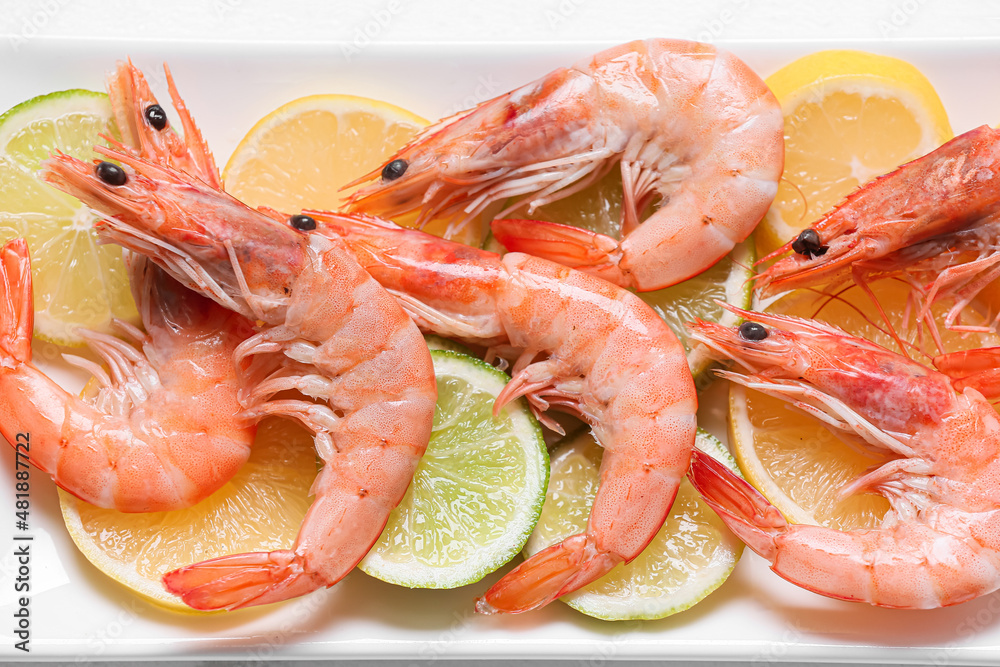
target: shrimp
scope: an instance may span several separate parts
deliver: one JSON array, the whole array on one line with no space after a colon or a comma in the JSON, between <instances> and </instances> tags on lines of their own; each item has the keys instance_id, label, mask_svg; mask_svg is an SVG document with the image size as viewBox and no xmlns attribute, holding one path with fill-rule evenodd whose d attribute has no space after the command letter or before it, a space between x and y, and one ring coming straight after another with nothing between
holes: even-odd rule
<instances>
[{"instance_id":1,"label":"shrimp","mask_svg":"<svg viewBox=\"0 0 1000 667\"><path fill-rule=\"evenodd\" d=\"M455 232L495 202L522 197L499 213L499 218L527 204L528 212L585 188L620 163L624 192L619 240L574 227L539 221L493 220L493 235L510 250L527 252L591 273L624 287L647 291L675 284L707 269L751 233L772 202L783 167L783 117L778 103L763 81L740 59L708 44L653 38L614 47L427 128L381 167L350 185L381 179L350 196L348 211L390 216L420 209L420 223L441 216L455 219L449 230ZM639 216L655 198L660 207L643 222Z\"/></svg>"},{"instance_id":2,"label":"shrimp","mask_svg":"<svg viewBox=\"0 0 1000 667\"><path fill-rule=\"evenodd\" d=\"M896 457L841 488L841 495L869 491L886 496L891 508L878 528L843 531L812 525L790 524L761 494L708 457L694 455L689 478L727 525L781 576L802 587L830 597L898 608L930 608L953 605L1000 589L1000 417L979 392L970 388L955 393L948 377L868 341L822 323L729 308L748 320L735 329L697 320L689 325L694 338L709 345L720 357L736 359L749 373L721 372L720 376L792 403L831 427L859 435L872 445Z\"/></svg>"},{"instance_id":3,"label":"shrimp","mask_svg":"<svg viewBox=\"0 0 1000 667\"><path fill-rule=\"evenodd\" d=\"M400 501L429 440L437 393L429 352L418 329L396 302L351 257L341 241L309 233L307 224L294 228L247 207L217 188L183 172L116 149L97 149L123 165L126 178L109 183L99 178L102 168L59 154L43 163L43 178L109 216L97 224L103 237L149 257L178 280L236 312L260 323L263 328L240 344L232 356L242 374L242 416L253 420L276 414L297 419L313 432L317 451L324 464L312 488L315 497L291 550L229 555L177 569L164 576L165 587L196 609L232 609L282 601L336 583L360 561L380 534L393 507ZM281 396L287 390L298 390L309 399Z\"/></svg>"},{"instance_id":4,"label":"shrimp","mask_svg":"<svg viewBox=\"0 0 1000 667\"><path fill-rule=\"evenodd\" d=\"M538 258L514 252L503 257L373 218L306 211L324 237L343 238L362 266L394 295L423 330L491 349L514 361L511 380L494 402L495 415L509 402L523 395L543 422L558 431L560 427L542 412L550 407L575 414L588 422L605 450L599 488L585 533L575 535L533 556L500 580L476 604L482 613L522 612L538 608L603 576L615 566L639 555L662 525L687 467L695 436L697 397L682 345L660 317L631 292L584 273Z\"/></svg>"},{"instance_id":5,"label":"shrimp","mask_svg":"<svg viewBox=\"0 0 1000 667\"><path fill-rule=\"evenodd\" d=\"M991 326L961 325L961 312L987 284L1000 276L1000 131L984 126L958 136L932 152L862 186L805 231L760 261L773 260L793 251L791 256L783 257L757 276L755 288L761 297L800 287L827 284L829 290L850 279L869 292L866 283L871 278L900 277L915 286L914 296L918 298L917 320L931 324L930 309L934 302L947 297L955 299L944 319L945 328L974 331L991 330Z\"/></svg>"},{"instance_id":6,"label":"shrimp","mask_svg":"<svg viewBox=\"0 0 1000 667\"><path fill-rule=\"evenodd\" d=\"M65 391L32 363L31 337L33 320L30 261L25 240L17 238L3 246L0 283L0 432L11 444L30 439L30 463L50 475L58 486L93 505L129 512L163 511L188 507L207 497L231 478L247 460L256 430L239 416L238 387L232 355L250 324L200 297L187 299L182 288L168 276L148 273L132 280L146 333L122 322L118 329L141 349L106 334L84 331L80 334L111 368L108 373L91 361L65 355L65 359L92 372L103 387L87 401Z\"/></svg>"},{"instance_id":7,"label":"shrimp","mask_svg":"<svg viewBox=\"0 0 1000 667\"><path fill-rule=\"evenodd\" d=\"M243 318L188 290L140 256L125 257L132 288L145 333L123 322L116 322L117 330L133 344L97 332L80 331L82 337L107 364L109 372L87 359L63 354L64 360L92 373L101 386L82 400L62 389L31 362L32 313L30 262L24 241L9 242L3 249L3 311L0 322L5 342L2 358L4 395L0 430L11 444L26 435L31 438L30 462L50 475L58 486L92 504L131 513L180 509L196 504L226 483L248 459L256 428L239 415L238 382L232 358L239 343L253 331L251 323ZM125 118L128 110L150 96L148 89L134 89L134 82L124 65L108 80L111 102L122 129L138 147L150 129ZM173 160L182 161L198 153L174 135Z\"/></svg>"}]
</instances>

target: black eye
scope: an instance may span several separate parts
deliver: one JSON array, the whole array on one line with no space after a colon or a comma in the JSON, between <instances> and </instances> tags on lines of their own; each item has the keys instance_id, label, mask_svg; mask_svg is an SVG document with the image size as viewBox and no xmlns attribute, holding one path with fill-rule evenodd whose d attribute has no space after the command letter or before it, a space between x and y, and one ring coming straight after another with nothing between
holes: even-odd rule
<instances>
[{"instance_id":1,"label":"black eye","mask_svg":"<svg viewBox=\"0 0 1000 667\"><path fill-rule=\"evenodd\" d=\"M816 257L825 254L827 248L821 244L820 238L817 232L812 229L804 229L792 243L792 248L795 253L806 256Z\"/></svg>"},{"instance_id":2,"label":"black eye","mask_svg":"<svg viewBox=\"0 0 1000 667\"><path fill-rule=\"evenodd\" d=\"M127 177L125 171L120 167L110 162L102 161L96 166L95 171L96 175L104 182L113 186L119 186L124 185L127 181Z\"/></svg>"},{"instance_id":3,"label":"black eye","mask_svg":"<svg viewBox=\"0 0 1000 667\"><path fill-rule=\"evenodd\" d=\"M144 116L151 126L158 131L161 131L167 127L168 121L166 114L163 108L157 104L153 104L145 109Z\"/></svg>"},{"instance_id":4,"label":"black eye","mask_svg":"<svg viewBox=\"0 0 1000 667\"><path fill-rule=\"evenodd\" d=\"M409 164L403 159L397 159L386 164L381 173L382 181L389 181L396 180L404 174Z\"/></svg>"},{"instance_id":5,"label":"black eye","mask_svg":"<svg viewBox=\"0 0 1000 667\"><path fill-rule=\"evenodd\" d=\"M309 216L298 214L290 217L289 222L293 228L302 231L311 231L316 229L317 225L316 220Z\"/></svg>"},{"instance_id":6,"label":"black eye","mask_svg":"<svg viewBox=\"0 0 1000 667\"><path fill-rule=\"evenodd\" d=\"M752 341L760 341L766 339L768 336L768 331L764 326L758 323L748 321L743 323L739 327L739 336L745 340Z\"/></svg>"}]
</instances>

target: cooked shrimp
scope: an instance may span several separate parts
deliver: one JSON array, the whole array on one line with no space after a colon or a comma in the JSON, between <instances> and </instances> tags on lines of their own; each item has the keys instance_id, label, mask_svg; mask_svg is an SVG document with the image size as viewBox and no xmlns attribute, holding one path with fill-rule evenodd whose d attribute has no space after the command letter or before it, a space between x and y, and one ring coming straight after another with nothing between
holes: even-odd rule
<instances>
[{"instance_id":1,"label":"cooked shrimp","mask_svg":"<svg viewBox=\"0 0 1000 667\"><path fill-rule=\"evenodd\" d=\"M169 68L164 64L165 75L173 105L181 121L184 133L183 137L174 132L164 109L158 103L140 70L128 61L118 63L115 71L108 76L106 84L117 126L122 136L121 142L106 138L117 148L166 165L196 177L218 189L222 189L221 179L212 154L177 90Z\"/></svg>"},{"instance_id":2,"label":"cooked shrimp","mask_svg":"<svg viewBox=\"0 0 1000 667\"><path fill-rule=\"evenodd\" d=\"M277 414L297 419L314 432L317 450L324 465L313 486L314 498L292 550L230 555L181 568L165 575L165 586L197 609L239 608L284 600L336 583L354 567L378 537L392 509L402 497L429 440L436 398L436 385L428 350L418 329L395 301L353 260L341 241L306 232L308 224L293 228L246 207L216 188L184 173L119 151L103 151L125 166L126 180L112 185L95 176L102 169L59 154L42 165L45 179L110 216L99 224L104 238L149 256L172 275L229 308L262 323L263 329L239 345L233 358L244 372L243 416L254 419ZM297 390L314 400L273 397L284 390Z\"/></svg>"},{"instance_id":3,"label":"cooked shrimp","mask_svg":"<svg viewBox=\"0 0 1000 667\"><path fill-rule=\"evenodd\" d=\"M889 607L930 608L960 603L1000 589L1000 416L974 388L956 394L946 376L881 347L824 324L794 318L733 310L748 320L735 329L700 321L690 324L694 338L708 344L722 357L735 359L749 374L720 373L731 380L790 402L834 428L852 432L897 457L842 488L841 495L868 491L886 496L891 508L879 527L867 530L841 531L813 525L791 524L758 492L709 457L694 455L689 478L730 528L783 577L800 586L831 597Z\"/></svg>"},{"instance_id":4,"label":"cooked shrimp","mask_svg":"<svg viewBox=\"0 0 1000 667\"><path fill-rule=\"evenodd\" d=\"M664 522L688 463L695 436L697 399L683 347L661 318L632 293L592 276L544 260L513 252L503 257L374 219L307 212L329 238L343 238L366 270L396 296L422 329L469 343L492 347L494 352L515 360L511 380L495 401L494 414L521 395L545 423L559 430L542 412L550 407L576 414L590 424L605 451L601 469L601 482L585 533L573 536L531 557L495 584L477 603L479 612L522 612L538 608L601 577L619 563L630 561L640 554Z\"/></svg>"},{"instance_id":5,"label":"cooked shrimp","mask_svg":"<svg viewBox=\"0 0 1000 667\"><path fill-rule=\"evenodd\" d=\"M256 427L240 416L239 387L232 358L238 344L254 330L247 320L186 289L142 257L132 255L125 260L145 333L125 323L116 323L121 334L134 344L98 332L79 332L108 366L107 371L91 361L65 354L66 361L91 372L101 386L82 400L64 391L31 363L31 283L27 247L19 240L4 247L4 285L6 311L1 319L6 341L3 382L11 396L4 401L3 434L13 444L18 433L31 435L31 462L51 475L59 486L92 504L128 512L161 511L188 507L207 497L231 478L248 459ZM171 133L155 131L127 114L134 107L155 103L143 81L135 79L123 64L109 80L110 99L123 133L139 152L157 153L142 139L152 134L172 136L173 149L162 157L189 165L191 156L200 153Z\"/></svg>"},{"instance_id":6,"label":"cooked shrimp","mask_svg":"<svg viewBox=\"0 0 1000 667\"><path fill-rule=\"evenodd\" d=\"M757 277L756 288L761 295L769 295L795 288L827 284L829 290L849 279L864 287L870 278L901 277L914 285L918 309L918 321L930 322L929 314L932 303L946 297L955 299L943 322L947 328L979 331L990 327L960 325L961 312L987 284L1000 276L1000 131L984 126L958 136L932 152L862 186L805 231L761 261L775 259L794 249L794 254L780 259Z\"/></svg>"},{"instance_id":7,"label":"cooked shrimp","mask_svg":"<svg viewBox=\"0 0 1000 667\"><path fill-rule=\"evenodd\" d=\"M104 386L87 402L61 388L32 363L31 337L33 321L31 274L27 246L23 239L15 239L3 247L0 275L0 432L13 444L20 433L30 438L30 463L50 474L57 485L91 504L127 512L161 511L188 507L205 498L231 478L248 459L255 429L239 416L237 376L232 361L234 350L250 329L245 320L196 295L186 299L183 288L167 276L150 272L133 282L146 333L120 322L120 331L139 345L139 349L107 334L81 332L91 347L109 364L108 373L90 361L68 357L70 361L91 370Z\"/></svg>"},{"instance_id":8,"label":"cooked shrimp","mask_svg":"<svg viewBox=\"0 0 1000 667\"><path fill-rule=\"evenodd\" d=\"M419 209L422 223L439 216L454 219L453 232L483 212L491 203L521 197L497 217L527 205L529 216L534 209L583 189L620 163L624 190L620 240L573 227L538 221L499 220L493 221L494 236L510 250L528 252L597 275L619 285L645 291L669 286L706 270L752 232L774 198L783 166L783 117L777 101L760 78L734 55L702 43L652 38L614 47L429 127L379 169L356 181L361 183L380 176L380 181L358 191L349 199L349 210L388 217ZM643 222L639 216L655 198L660 207Z\"/></svg>"}]
</instances>

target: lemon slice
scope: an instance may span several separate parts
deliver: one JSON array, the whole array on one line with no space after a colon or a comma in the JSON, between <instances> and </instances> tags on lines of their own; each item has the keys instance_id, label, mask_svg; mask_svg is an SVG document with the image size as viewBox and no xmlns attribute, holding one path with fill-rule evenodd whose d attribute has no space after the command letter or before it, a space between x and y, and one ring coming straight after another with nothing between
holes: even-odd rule
<instances>
[{"instance_id":1,"label":"lemon slice","mask_svg":"<svg viewBox=\"0 0 1000 667\"><path fill-rule=\"evenodd\" d=\"M100 133L114 134L111 109L106 94L82 90L69 90L37 97L15 106L0 117L0 244L18 236L26 238L31 252L35 315L35 335L61 345L83 345L83 340L73 331L79 327L108 332L113 318L138 322L120 247L112 245L99 246L92 224L97 217L76 199L60 192L36 178L40 162L57 149L86 161L97 157L92 148Z\"/></svg>"},{"instance_id":2,"label":"lemon slice","mask_svg":"<svg viewBox=\"0 0 1000 667\"><path fill-rule=\"evenodd\" d=\"M777 399L733 384L729 406L730 442L737 460L747 479L792 522L816 524L841 529L869 528L878 524L888 508L887 500L878 495L861 493L838 501L837 493L842 486L889 459L888 455L871 447L858 437L829 429ZM797 292L779 301L769 310L824 321L898 351L892 339L882 329L880 317L870 299L857 287L841 294L839 299L826 302L807 292ZM879 281L871 286L903 339L916 344L927 344L912 327L908 330L902 319L908 286L895 281ZM1000 336L993 334L966 334L941 329L945 351L1000 345ZM909 353L918 361L929 363L931 359L912 348ZM975 324L976 313L966 310L963 320ZM939 319L948 304L933 307L934 316Z\"/></svg>"},{"instance_id":3,"label":"lemon slice","mask_svg":"<svg viewBox=\"0 0 1000 667\"><path fill-rule=\"evenodd\" d=\"M703 273L668 288L637 294L665 320L685 347L696 384L701 388L714 378L706 371L714 365L702 345L691 346L684 323L697 318L729 325L737 323L738 318L718 305L716 301L726 302L745 309L750 308L752 267L756 258L752 238L737 245L732 252ZM619 238L622 195L621 170L613 169L603 179L573 195L538 208L531 214L531 218L580 227L614 238ZM491 235L484 246L494 251L502 249Z\"/></svg>"},{"instance_id":4,"label":"lemon slice","mask_svg":"<svg viewBox=\"0 0 1000 667\"><path fill-rule=\"evenodd\" d=\"M720 586L728 577L742 553L743 544L731 533L685 478L663 526L643 552L629 564L620 565L600 579L560 599L584 614L607 620L657 619L688 609ZM542 514L524 552L527 557L570 536L584 532L599 483L599 469L603 450L588 432L568 439L553 452L551 478ZM705 431L699 430L696 443L698 447L738 472L735 463L722 443Z\"/></svg>"},{"instance_id":5,"label":"lemon slice","mask_svg":"<svg viewBox=\"0 0 1000 667\"><path fill-rule=\"evenodd\" d=\"M83 554L101 571L146 599L173 610L197 613L163 588L161 578L166 572L204 560L233 553L261 552L291 548L311 501L309 491L317 472L317 461L311 434L293 422L274 418L261 421L249 460L236 476L210 497L190 508L175 511L133 514L95 507L60 489L59 494L63 517L70 535Z\"/></svg>"},{"instance_id":6,"label":"lemon slice","mask_svg":"<svg viewBox=\"0 0 1000 667\"><path fill-rule=\"evenodd\" d=\"M328 94L303 97L285 104L258 121L235 149L222 174L228 192L251 206L267 206L290 213L304 209L337 210L355 188L340 192L341 187L376 168L428 124L426 120L404 109L381 101L349 95Z\"/></svg>"},{"instance_id":7,"label":"lemon slice","mask_svg":"<svg viewBox=\"0 0 1000 667\"><path fill-rule=\"evenodd\" d=\"M431 441L403 501L394 509L381 536L359 567L366 573L385 581L413 588L452 588L476 582L509 561L520 551L534 527L542 507L549 471L548 458L540 427L523 398L507 405L496 420L492 415L494 401L511 377L472 356L444 350L431 350L438 386L438 401Z\"/></svg>"},{"instance_id":8,"label":"lemon slice","mask_svg":"<svg viewBox=\"0 0 1000 667\"><path fill-rule=\"evenodd\" d=\"M860 185L930 151L954 136L945 109L930 82L913 66L898 59L856 51L821 51L795 61L765 80L781 104L785 120L785 167L775 200L755 233L760 251L763 255L785 244Z\"/></svg>"}]
</instances>

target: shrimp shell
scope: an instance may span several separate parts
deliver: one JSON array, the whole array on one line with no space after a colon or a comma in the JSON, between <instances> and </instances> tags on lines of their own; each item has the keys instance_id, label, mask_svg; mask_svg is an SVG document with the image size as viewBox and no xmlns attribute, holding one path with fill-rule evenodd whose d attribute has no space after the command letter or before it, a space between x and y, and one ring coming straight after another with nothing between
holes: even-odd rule
<instances>
[{"instance_id":1,"label":"shrimp shell","mask_svg":"<svg viewBox=\"0 0 1000 667\"><path fill-rule=\"evenodd\" d=\"M783 117L778 103L763 81L740 59L711 45L678 40L655 39L627 43L604 51L428 128L379 168L355 182L362 183L383 174L380 181L358 190L349 200L348 210L389 217L419 209L422 223L438 217L454 219L453 232L483 212L491 203L521 197L497 216L502 217L527 204L529 216L535 208L583 189L619 164L625 186L620 240L573 227L536 221L495 220L492 232L508 249L542 256L644 292L678 283L710 267L750 234L774 199L783 165ZM656 198L660 207L643 222L639 215ZM390 164L405 165L403 173L387 168Z\"/></svg>"}]
</instances>

